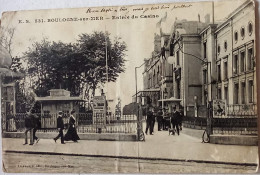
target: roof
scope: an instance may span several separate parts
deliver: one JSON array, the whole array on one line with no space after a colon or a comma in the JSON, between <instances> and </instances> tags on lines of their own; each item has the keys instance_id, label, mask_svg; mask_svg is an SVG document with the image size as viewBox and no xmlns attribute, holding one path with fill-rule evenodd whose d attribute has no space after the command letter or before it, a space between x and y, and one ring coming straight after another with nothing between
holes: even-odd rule
<instances>
[{"instance_id":1,"label":"roof","mask_svg":"<svg viewBox=\"0 0 260 175\"><path fill-rule=\"evenodd\" d=\"M160 88L155 88L151 89L147 89L139 91L138 92L137 94L141 94L139 95L138 96L142 95L140 96L146 96L150 93L156 93L160 92ZM131 97L135 97L137 95L135 94Z\"/></svg>"},{"instance_id":2,"label":"roof","mask_svg":"<svg viewBox=\"0 0 260 175\"><path fill-rule=\"evenodd\" d=\"M38 101L84 101L82 97L80 96L75 97L61 96L48 96L46 97L35 97L35 100Z\"/></svg>"},{"instance_id":3,"label":"roof","mask_svg":"<svg viewBox=\"0 0 260 175\"><path fill-rule=\"evenodd\" d=\"M21 73L13 72L12 70L5 68L0 68L0 74L5 77L21 78L25 77L23 76L25 75Z\"/></svg>"},{"instance_id":4,"label":"roof","mask_svg":"<svg viewBox=\"0 0 260 175\"><path fill-rule=\"evenodd\" d=\"M243 9L249 5L251 3L255 4L254 3L254 1L252 0L248 0L246 1L233 11L233 12L228 15L225 21L218 25L217 30L216 29L215 33L218 33L221 28L224 27L229 24L230 19L231 19L236 15Z\"/></svg>"}]
</instances>

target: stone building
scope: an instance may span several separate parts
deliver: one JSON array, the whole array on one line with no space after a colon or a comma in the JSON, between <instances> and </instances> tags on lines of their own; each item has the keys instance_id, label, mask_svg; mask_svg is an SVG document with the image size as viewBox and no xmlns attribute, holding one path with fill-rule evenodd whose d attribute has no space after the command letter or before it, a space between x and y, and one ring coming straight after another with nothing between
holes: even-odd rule
<instances>
[{"instance_id":1,"label":"stone building","mask_svg":"<svg viewBox=\"0 0 260 175\"><path fill-rule=\"evenodd\" d=\"M201 97L202 86L200 72L203 62L201 59L201 39L199 34L201 31L208 23L203 23L198 21L176 20L173 26L173 28L168 45L170 52L168 60L172 63L173 67L173 96L175 99L179 99L179 103L177 107L183 108L184 114L191 116L197 116L204 112L205 114L205 106L203 109ZM200 108L200 110L197 109Z\"/></svg>"},{"instance_id":2,"label":"stone building","mask_svg":"<svg viewBox=\"0 0 260 175\"><path fill-rule=\"evenodd\" d=\"M256 65L255 67L256 60L255 49L256 51L255 38L255 24L254 1L247 1L230 14L225 22L218 26L215 32L215 49L216 79L216 99L226 100L228 113L229 116L243 116L247 115L251 116L256 115Z\"/></svg>"}]
</instances>

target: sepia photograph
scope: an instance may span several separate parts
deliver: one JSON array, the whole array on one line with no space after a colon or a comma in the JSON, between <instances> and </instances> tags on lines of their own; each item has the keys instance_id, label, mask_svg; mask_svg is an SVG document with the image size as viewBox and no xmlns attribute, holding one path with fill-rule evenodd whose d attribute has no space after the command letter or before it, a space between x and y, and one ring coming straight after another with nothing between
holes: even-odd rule
<instances>
[{"instance_id":1,"label":"sepia photograph","mask_svg":"<svg viewBox=\"0 0 260 175\"><path fill-rule=\"evenodd\" d=\"M129 173L148 174L229 173L257 173L259 161L258 146L257 75L258 62L256 58L257 49L256 32L256 2L252 0L227 0L225 1L200 1L129 5L33 10L7 11L1 14L0 27L0 69L2 168L3 173L95 173L102 174Z\"/></svg>"}]
</instances>

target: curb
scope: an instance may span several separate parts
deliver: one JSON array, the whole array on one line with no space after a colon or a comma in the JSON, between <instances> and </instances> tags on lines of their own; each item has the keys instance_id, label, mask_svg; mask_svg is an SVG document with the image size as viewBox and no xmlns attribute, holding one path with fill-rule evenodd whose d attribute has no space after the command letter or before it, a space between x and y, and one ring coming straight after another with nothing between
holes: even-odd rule
<instances>
[{"instance_id":1,"label":"curb","mask_svg":"<svg viewBox=\"0 0 260 175\"><path fill-rule=\"evenodd\" d=\"M103 155L98 155L84 154L66 153L47 152L43 152L25 151L18 151L10 150L6 150L2 152L9 153L13 153L28 154L32 154L51 155L58 155L69 156L88 157L93 157L110 158L129 159L149 160L158 161L158 160L163 161L173 161L186 162L201 163L220 164L230 165L249 166L257 166L257 163L245 163L227 162L215 161L199 160L181 159L162 158L141 157L129 156L121 156Z\"/></svg>"}]
</instances>

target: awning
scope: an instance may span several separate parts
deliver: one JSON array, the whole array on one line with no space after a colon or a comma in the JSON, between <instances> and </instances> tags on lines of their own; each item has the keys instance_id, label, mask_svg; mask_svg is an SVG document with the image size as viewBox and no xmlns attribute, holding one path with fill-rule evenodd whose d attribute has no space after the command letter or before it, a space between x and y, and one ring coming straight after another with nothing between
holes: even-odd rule
<instances>
[{"instance_id":1,"label":"awning","mask_svg":"<svg viewBox=\"0 0 260 175\"><path fill-rule=\"evenodd\" d=\"M12 70L5 68L0 68L0 74L4 77L20 78L22 78L24 77L24 74L20 73L14 72Z\"/></svg>"},{"instance_id":2,"label":"awning","mask_svg":"<svg viewBox=\"0 0 260 175\"><path fill-rule=\"evenodd\" d=\"M139 91L138 90L137 97L138 96L141 97L139 96L143 97L151 95L156 93L160 93L160 88L152 88L154 89L150 88L152 89L147 89ZM133 97L137 96L136 95L131 96Z\"/></svg>"},{"instance_id":3,"label":"awning","mask_svg":"<svg viewBox=\"0 0 260 175\"><path fill-rule=\"evenodd\" d=\"M161 100L163 99L157 100L161 102L163 101L164 102L180 102L183 100L181 99L177 99L173 97L165 99Z\"/></svg>"},{"instance_id":4,"label":"awning","mask_svg":"<svg viewBox=\"0 0 260 175\"><path fill-rule=\"evenodd\" d=\"M54 96L56 97L52 96L48 96L46 97L35 97L35 101L42 101L40 102L47 101L84 101L81 96L76 97L72 97L60 96L61 97Z\"/></svg>"}]
</instances>

